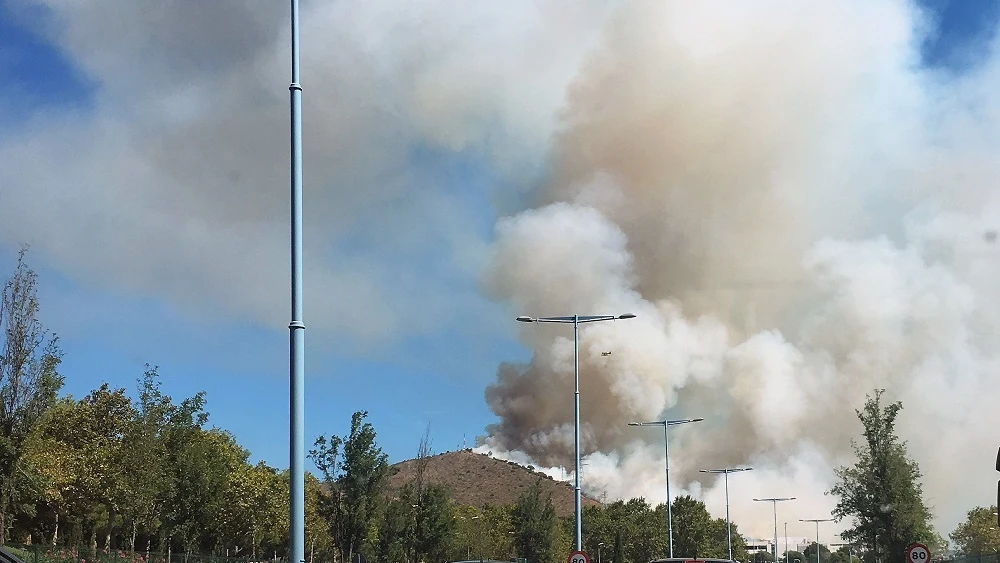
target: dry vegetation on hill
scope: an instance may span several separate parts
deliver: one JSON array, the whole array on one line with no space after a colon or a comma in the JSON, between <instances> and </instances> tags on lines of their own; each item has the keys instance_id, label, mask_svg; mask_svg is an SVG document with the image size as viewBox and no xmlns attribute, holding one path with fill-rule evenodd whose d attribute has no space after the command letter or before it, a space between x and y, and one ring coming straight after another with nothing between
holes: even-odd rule
<instances>
[{"instance_id":1,"label":"dry vegetation on hill","mask_svg":"<svg viewBox=\"0 0 1000 563\"><path fill-rule=\"evenodd\" d=\"M550 493L555 509L560 516L572 515L574 507L573 490L572 484L557 481L546 475L515 463L502 460L483 454L474 453L468 449L425 457L424 482L446 486L455 502L481 508L484 504L499 505L515 503L519 495L537 480L541 479L544 494ZM392 465L395 473L390 479L390 488L395 489L413 481L416 477L418 460L414 459ZM583 507L601 506L598 500L583 496Z\"/></svg>"}]
</instances>

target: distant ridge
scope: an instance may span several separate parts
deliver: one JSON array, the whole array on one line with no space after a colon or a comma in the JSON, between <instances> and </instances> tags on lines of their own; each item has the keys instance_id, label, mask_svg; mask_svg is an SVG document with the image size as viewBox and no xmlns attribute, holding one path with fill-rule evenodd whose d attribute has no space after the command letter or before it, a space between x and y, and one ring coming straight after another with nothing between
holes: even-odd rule
<instances>
[{"instance_id":1,"label":"distant ridge","mask_svg":"<svg viewBox=\"0 0 1000 563\"><path fill-rule=\"evenodd\" d=\"M571 516L574 512L574 490L572 484L558 481L532 468L483 454L474 453L470 448L458 451L442 453L425 458L426 465L424 475L425 482L443 485L457 503L470 505L480 508L487 504L496 505L513 504L521 494L541 478L543 495L550 494L558 516ZM417 469L417 460L413 459L393 464L394 474L390 479L390 488L397 489L414 480ZM602 505L598 500L582 495L582 507Z\"/></svg>"}]
</instances>

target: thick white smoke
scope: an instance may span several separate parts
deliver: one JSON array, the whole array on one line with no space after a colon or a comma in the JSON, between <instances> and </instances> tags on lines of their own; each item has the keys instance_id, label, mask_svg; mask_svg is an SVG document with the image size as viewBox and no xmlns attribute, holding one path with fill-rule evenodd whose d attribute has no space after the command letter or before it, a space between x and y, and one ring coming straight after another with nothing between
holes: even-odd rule
<instances>
[{"instance_id":1,"label":"thick white smoke","mask_svg":"<svg viewBox=\"0 0 1000 563\"><path fill-rule=\"evenodd\" d=\"M504 324L466 282L480 271L486 239L472 218L482 203L454 196L455 174L425 169L420 149L478 162L497 186L470 185L466 192L507 209L524 197L534 198L501 221L486 277L491 296L510 305L510 315L637 313L636 320L588 325L582 333L584 483L593 493L662 499L660 434L624 425L633 419L703 415L706 421L674 430L671 461L676 489L703 495L716 515L724 514L721 483L699 478L698 468L752 463L754 472L732 477L733 516L750 534L770 535L770 507L748 500L754 496L793 495L802 499L780 508L793 536L813 535L798 519L827 515L832 465L850 460L849 439L860 432L853 411L874 386L906 404L899 427L926 473L925 484L942 532L949 532L967 509L993 499L998 293L1000 246L984 235L1000 228L998 137L1000 58L990 43L983 64L959 76L922 69L918 46L933 28L907 0L641 0L369 1L303 0L307 277L311 343L371 346L461 331L477 342L496 338ZM91 108L21 112L1 91L0 138L0 243L11 248L27 239L42 259L76 282L156 297L191 311L284 329L287 318L287 108L288 20L280 2L35 1L8 3L8 13L28 18L95 88ZM499 419L483 446L527 462L572 468L572 345L567 327L529 325L519 335L535 354L529 366L503 366L486 396Z\"/></svg>"},{"instance_id":2,"label":"thick white smoke","mask_svg":"<svg viewBox=\"0 0 1000 563\"><path fill-rule=\"evenodd\" d=\"M733 516L746 534L772 535L771 506L752 502L753 496L798 496L779 515L795 536L815 533L797 518L827 518L836 500L826 495L836 465L852 461L850 440L861 433L854 411L875 387L905 404L898 428L924 472L925 492L945 536L970 507L990 503L1000 382L997 378L1000 251L991 232L1000 225L1000 193L995 189L997 112L997 56L963 79L941 77L915 65L926 22L908 2L773 2L765 9L757 2L715 3L629 2L608 22L603 39L570 88L547 177L532 208L500 220L488 281L492 297L509 302L518 315L637 314L637 319L584 325L579 336L584 488L598 496L663 498L663 434L627 426L628 421L700 415L707 421L673 430L671 464L675 488L703 496L717 515L725 509L721 482L698 473L697 469L752 464L756 471L730 477ZM483 449L571 472L573 444L573 346L570 326L532 324L521 328L521 339L534 353L529 365L502 365L486 396L499 421L489 429Z\"/></svg>"}]
</instances>

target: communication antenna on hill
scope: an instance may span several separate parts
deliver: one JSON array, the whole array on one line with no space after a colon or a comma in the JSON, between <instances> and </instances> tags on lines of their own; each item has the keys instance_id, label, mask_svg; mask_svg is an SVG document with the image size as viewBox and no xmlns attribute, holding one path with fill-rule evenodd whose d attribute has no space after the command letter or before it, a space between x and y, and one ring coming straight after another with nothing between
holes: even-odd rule
<instances>
[{"instance_id":1,"label":"communication antenna on hill","mask_svg":"<svg viewBox=\"0 0 1000 563\"><path fill-rule=\"evenodd\" d=\"M460 449L465 450L466 448L466 437L465 433L463 433L462 448Z\"/></svg>"}]
</instances>

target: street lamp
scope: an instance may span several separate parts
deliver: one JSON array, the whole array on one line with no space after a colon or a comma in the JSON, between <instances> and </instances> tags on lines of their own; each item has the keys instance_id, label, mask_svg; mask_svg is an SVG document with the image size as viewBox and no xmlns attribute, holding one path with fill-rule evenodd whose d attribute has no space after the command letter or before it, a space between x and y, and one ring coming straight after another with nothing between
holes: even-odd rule
<instances>
[{"instance_id":1,"label":"street lamp","mask_svg":"<svg viewBox=\"0 0 1000 563\"><path fill-rule=\"evenodd\" d=\"M670 490L669 465L669 442L668 427L682 424L702 421L703 418L690 419L667 420L643 422L630 422L628 426L662 426L664 431L665 449L666 477L666 495L667 511L668 529L669 557L673 559L672 522L671 495Z\"/></svg>"},{"instance_id":2,"label":"street lamp","mask_svg":"<svg viewBox=\"0 0 1000 563\"><path fill-rule=\"evenodd\" d=\"M753 501L768 501L772 502L774 515L774 561L777 563L778 559L777 554L778 554L777 545L778 541L776 511L776 503L778 502L795 500L797 497L787 497L779 498L776 497L772 498L754 498Z\"/></svg>"},{"instance_id":3,"label":"street lamp","mask_svg":"<svg viewBox=\"0 0 1000 563\"><path fill-rule=\"evenodd\" d=\"M805 522L814 522L816 525L816 559L817 563L820 563L820 555L819 532L819 522L830 522L834 519L800 519L800 521Z\"/></svg>"},{"instance_id":4,"label":"street lamp","mask_svg":"<svg viewBox=\"0 0 1000 563\"><path fill-rule=\"evenodd\" d=\"M290 371L290 414L289 515L290 519L288 563L304 563L305 532L304 497L305 452L304 441L304 332L302 296L302 148L301 86L299 80L299 0L290 0L291 43L290 124L290 157L291 305L289 365Z\"/></svg>"},{"instance_id":5,"label":"street lamp","mask_svg":"<svg viewBox=\"0 0 1000 563\"><path fill-rule=\"evenodd\" d=\"M603 542L599 542L597 548L598 546L598 563L601 563L601 548L605 545Z\"/></svg>"},{"instance_id":6,"label":"street lamp","mask_svg":"<svg viewBox=\"0 0 1000 563\"><path fill-rule=\"evenodd\" d=\"M574 367L575 393L574 397L575 429L575 547L576 551L582 551L581 504L580 469L580 402L579 379L579 325L585 323L635 318L635 314L627 313L615 316L611 315L585 316L578 315L555 317L539 317L519 316L515 319L520 322L533 323L561 323L565 324L572 323L574 328Z\"/></svg>"},{"instance_id":7,"label":"street lamp","mask_svg":"<svg viewBox=\"0 0 1000 563\"><path fill-rule=\"evenodd\" d=\"M705 473L720 474L718 473L724 474L725 478L726 506L727 532L728 558L732 562L732 554L731 531L729 503L728 488L728 474L732 473L752 470L752 467L740 467L738 468L702 469L698 471Z\"/></svg>"}]
</instances>

